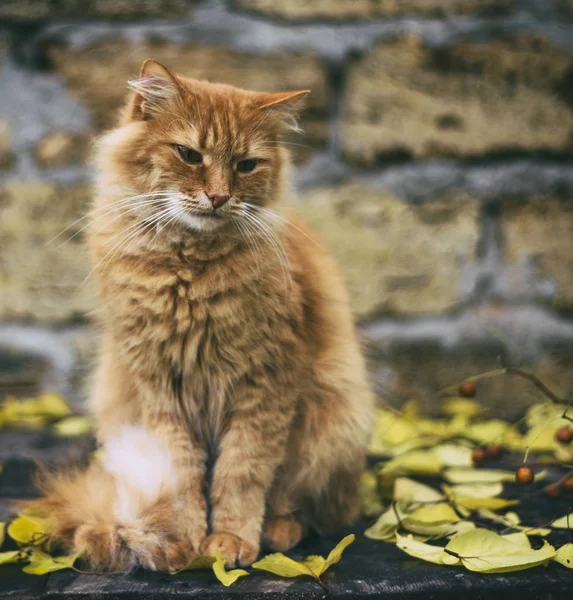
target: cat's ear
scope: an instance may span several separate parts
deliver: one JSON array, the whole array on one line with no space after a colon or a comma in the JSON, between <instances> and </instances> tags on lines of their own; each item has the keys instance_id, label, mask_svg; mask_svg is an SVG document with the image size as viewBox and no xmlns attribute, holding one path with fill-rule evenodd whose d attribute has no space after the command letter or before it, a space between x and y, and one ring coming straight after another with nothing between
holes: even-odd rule
<instances>
[{"instance_id":1,"label":"cat's ear","mask_svg":"<svg viewBox=\"0 0 573 600\"><path fill-rule=\"evenodd\" d=\"M283 122L289 128L298 131L297 117L304 104L305 97L309 94L310 90L303 90L301 91L294 91L270 93L260 93L256 95L254 103L257 110L268 110L274 112Z\"/></svg>"},{"instance_id":2,"label":"cat's ear","mask_svg":"<svg viewBox=\"0 0 573 600\"><path fill-rule=\"evenodd\" d=\"M180 90L180 84L176 76L168 69L152 58L143 63L139 78L128 82L129 87L135 92L129 103L126 115L132 120L149 120L159 111L164 103L178 94Z\"/></svg>"}]
</instances>

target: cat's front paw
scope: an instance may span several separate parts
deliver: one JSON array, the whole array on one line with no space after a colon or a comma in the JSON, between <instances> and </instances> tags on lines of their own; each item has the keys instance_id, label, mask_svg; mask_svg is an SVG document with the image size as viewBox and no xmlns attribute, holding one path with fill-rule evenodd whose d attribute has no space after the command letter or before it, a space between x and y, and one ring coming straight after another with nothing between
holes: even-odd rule
<instances>
[{"instance_id":1,"label":"cat's front paw","mask_svg":"<svg viewBox=\"0 0 573 600\"><path fill-rule=\"evenodd\" d=\"M214 533L207 537L201 546L201 554L207 556L215 556L218 550L222 553L227 568L234 568L237 564L243 567L249 566L257 559L259 552L259 544L255 545L242 539L235 535L228 533Z\"/></svg>"}]
</instances>

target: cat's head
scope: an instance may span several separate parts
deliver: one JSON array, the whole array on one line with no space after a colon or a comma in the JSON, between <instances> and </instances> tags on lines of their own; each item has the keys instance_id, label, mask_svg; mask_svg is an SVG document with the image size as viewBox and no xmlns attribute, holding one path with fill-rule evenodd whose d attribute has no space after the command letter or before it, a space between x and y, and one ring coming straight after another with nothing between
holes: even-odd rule
<instances>
[{"instance_id":1,"label":"cat's head","mask_svg":"<svg viewBox=\"0 0 573 600\"><path fill-rule=\"evenodd\" d=\"M296 115L307 91L267 93L249 91L222 84L216 84L179 77L152 59L143 64L139 79L129 82L133 92L122 112L119 127L103 137L99 146L99 167L105 184L121 191L122 196L134 196L132 212L156 223L165 223L169 219L196 231L214 231L232 223L252 206L263 209L279 195L287 160L285 151L280 142L285 130L296 127Z\"/></svg>"}]
</instances>

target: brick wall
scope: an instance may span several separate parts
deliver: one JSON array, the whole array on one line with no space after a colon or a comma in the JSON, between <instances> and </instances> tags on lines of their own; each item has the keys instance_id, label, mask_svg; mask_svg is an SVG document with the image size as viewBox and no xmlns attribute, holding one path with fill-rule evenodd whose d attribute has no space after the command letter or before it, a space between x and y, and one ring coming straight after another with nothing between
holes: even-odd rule
<instances>
[{"instance_id":1,"label":"brick wall","mask_svg":"<svg viewBox=\"0 0 573 600\"><path fill-rule=\"evenodd\" d=\"M261 89L310 88L312 93L302 120L306 135L293 141L298 192L291 207L319 231L337 255L350 287L354 309L368 346L375 386L391 403L416 398L433 407L435 391L467 375L499 365L501 360L531 366L563 393L573 393L573 164L573 2L567 0L108 0L3 0L0 4L0 324L0 347L43 355L63 387L89 346L89 315L94 306L79 223L70 230L71 242L45 244L84 213L89 200L89 138L111 124L125 93L125 81L136 74L143 59L153 56L181 73ZM485 384L480 397L501 413L515 412L535 396L524 383L501 379Z\"/></svg>"}]
</instances>

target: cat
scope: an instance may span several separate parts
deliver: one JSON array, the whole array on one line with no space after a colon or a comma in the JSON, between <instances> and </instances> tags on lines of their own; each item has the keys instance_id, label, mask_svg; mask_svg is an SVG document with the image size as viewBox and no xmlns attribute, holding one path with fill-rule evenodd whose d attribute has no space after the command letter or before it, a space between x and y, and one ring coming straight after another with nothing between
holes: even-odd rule
<instances>
[{"instance_id":1,"label":"cat","mask_svg":"<svg viewBox=\"0 0 573 600\"><path fill-rule=\"evenodd\" d=\"M300 222L270 209L287 193L289 159L281 138L292 127L307 91L264 93L180 77L152 59L145 62L115 128L98 139L94 156L97 170L95 202L87 235L98 289L103 332L98 365L93 378L90 400L103 457L87 467L44 477L41 510L50 515L51 541L70 552L80 552L94 570L127 571L135 567L171 571L182 567L196 556L222 554L228 567L251 565L263 546L274 551L286 551L296 545L311 527L323 532L350 524L359 513L359 487L373 415L373 402L343 280L334 262L317 237Z\"/></svg>"}]
</instances>

